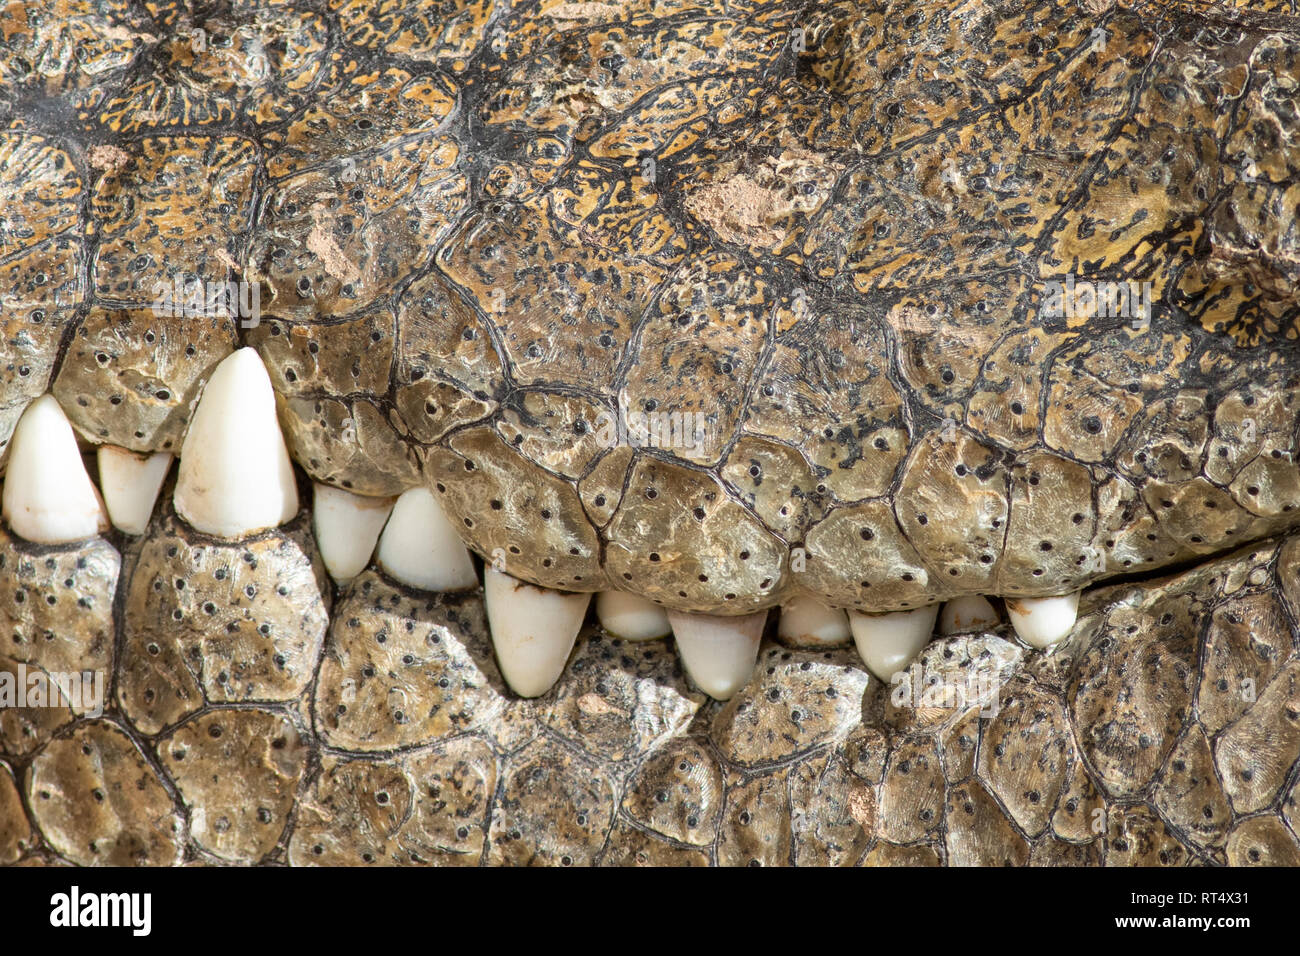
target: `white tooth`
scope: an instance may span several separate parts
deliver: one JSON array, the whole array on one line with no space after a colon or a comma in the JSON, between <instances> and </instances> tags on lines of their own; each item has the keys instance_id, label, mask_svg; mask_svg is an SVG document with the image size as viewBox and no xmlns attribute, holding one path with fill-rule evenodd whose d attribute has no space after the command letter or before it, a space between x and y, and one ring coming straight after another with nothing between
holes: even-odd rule
<instances>
[{"instance_id":1,"label":"white tooth","mask_svg":"<svg viewBox=\"0 0 1300 956\"><path fill-rule=\"evenodd\" d=\"M114 526L127 534L140 535L145 531L161 488L173 461L173 455L167 452L142 455L114 445L101 445L97 451L99 479L108 514Z\"/></svg>"},{"instance_id":2,"label":"white tooth","mask_svg":"<svg viewBox=\"0 0 1300 956\"><path fill-rule=\"evenodd\" d=\"M845 610L829 607L811 596L797 595L781 607L778 629L778 635L789 643L798 646L822 646L842 644L849 640L850 632L847 616Z\"/></svg>"},{"instance_id":3,"label":"white tooth","mask_svg":"<svg viewBox=\"0 0 1300 956\"><path fill-rule=\"evenodd\" d=\"M485 603L492 640L501 672L508 685L520 696L530 698L544 695L557 681L572 650L584 619L591 595L587 593L566 593L534 586L488 567L485 571Z\"/></svg>"},{"instance_id":4,"label":"white tooth","mask_svg":"<svg viewBox=\"0 0 1300 956\"><path fill-rule=\"evenodd\" d=\"M4 517L16 534L31 541L44 544L57 544L88 538L108 529L108 520L100 494L85 469L72 428L57 402L51 395L43 395L30 404L19 420L13 434L1 506Z\"/></svg>"},{"instance_id":5,"label":"white tooth","mask_svg":"<svg viewBox=\"0 0 1300 956\"><path fill-rule=\"evenodd\" d=\"M366 567L374 551L378 537L393 508L394 498L361 496L326 484L314 483L313 506L313 528L326 569L336 581L343 583L354 577Z\"/></svg>"},{"instance_id":6,"label":"white tooth","mask_svg":"<svg viewBox=\"0 0 1300 956\"><path fill-rule=\"evenodd\" d=\"M378 564L393 578L412 587L433 591L450 591L476 587L478 582L469 553L446 517L439 503L427 488L410 488L397 498L379 541L377 555Z\"/></svg>"},{"instance_id":7,"label":"white tooth","mask_svg":"<svg viewBox=\"0 0 1300 956\"><path fill-rule=\"evenodd\" d=\"M598 593L596 600L596 612L601 625L612 635L632 642L658 639L666 636L672 631L664 608L641 596L621 591L604 591Z\"/></svg>"},{"instance_id":8,"label":"white tooth","mask_svg":"<svg viewBox=\"0 0 1300 956\"><path fill-rule=\"evenodd\" d=\"M880 614L870 614L854 611L849 612L850 623L855 643L861 657L870 672L888 684L895 674L905 669L932 638L939 605L931 605L912 610Z\"/></svg>"},{"instance_id":9,"label":"white tooth","mask_svg":"<svg viewBox=\"0 0 1300 956\"><path fill-rule=\"evenodd\" d=\"M992 604L985 597L978 595L966 595L954 599L945 603L939 617L939 634L946 635L976 631L996 626L1000 619Z\"/></svg>"},{"instance_id":10,"label":"white tooth","mask_svg":"<svg viewBox=\"0 0 1300 956\"><path fill-rule=\"evenodd\" d=\"M728 700L749 681L752 675L767 615L766 611L740 616L719 616L707 614L669 611L668 616L685 670L696 684L708 695L718 700Z\"/></svg>"},{"instance_id":11,"label":"white tooth","mask_svg":"<svg viewBox=\"0 0 1300 956\"><path fill-rule=\"evenodd\" d=\"M198 531L220 537L235 538L288 522L298 512L297 483L278 422L274 393L264 365L254 348L241 348L220 362L207 382L183 442L178 479L173 497L176 512Z\"/></svg>"},{"instance_id":12,"label":"white tooth","mask_svg":"<svg viewBox=\"0 0 1300 956\"><path fill-rule=\"evenodd\" d=\"M1077 617L1079 597L1079 591L1065 595L1042 598L1004 598L1009 617L1017 634L1026 644L1039 649L1049 648L1066 638L1073 628Z\"/></svg>"}]
</instances>

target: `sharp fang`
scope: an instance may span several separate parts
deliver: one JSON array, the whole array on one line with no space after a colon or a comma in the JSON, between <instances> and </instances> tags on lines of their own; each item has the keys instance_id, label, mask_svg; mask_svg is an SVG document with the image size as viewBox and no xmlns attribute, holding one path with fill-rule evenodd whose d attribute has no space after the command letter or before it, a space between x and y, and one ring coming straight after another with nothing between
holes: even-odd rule
<instances>
[{"instance_id":1,"label":"sharp fang","mask_svg":"<svg viewBox=\"0 0 1300 956\"><path fill-rule=\"evenodd\" d=\"M855 643L861 658L871 673L886 683L891 682L893 675L905 669L933 636L938 604L912 610L881 614L867 614L855 611L848 613Z\"/></svg>"},{"instance_id":2,"label":"sharp fang","mask_svg":"<svg viewBox=\"0 0 1300 956\"><path fill-rule=\"evenodd\" d=\"M830 607L808 595L798 595L782 606L778 626L778 635L788 643L798 646L826 646L846 643L850 637L848 618L844 610Z\"/></svg>"},{"instance_id":3,"label":"sharp fang","mask_svg":"<svg viewBox=\"0 0 1300 956\"><path fill-rule=\"evenodd\" d=\"M1065 595L1042 598L1004 598L1012 625L1020 639L1032 647L1039 649L1047 649L1064 640L1070 633L1077 619L1079 591Z\"/></svg>"},{"instance_id":4,"label":"sharp fang","mask_svg":"<svg viewBox=\"0 0 1300 956\"><path fill-rule=\"evenodd\" d=\"M566 593L534 586L488 567L485 573L485 602L492 639L501 672L509 687L522 697L531 698L545 694L559 678L576 641L591 597L590 593Z\"/></svg>"},{"instance_id":5,"label":"sharp fang","mask_svg":"<svg viewBox=\"0 0 1300 956\"><path fill-rule=\"evenodd\" d=\"M287 522L297 513L298 501L296 481L277 417L274 391L262 361L254 348L241 348L220 362L207 382L183 442L178 480L173 498L177 513L198 531L225 538L237 538Z\"/></svg>"},{"instance_id":6,"label":"sharp fang","mask_svg":"<svg viewBox=\"0 0 1300 956\"><path fill-rule=\"evenodd\" d=\"M146 529L159 493L175 456L167 452L142 455L114 445L101 445L97 451L99 480L108 514L114 526L127 534L142 535Z\"/></svg>"},{"instance_id":7,"label":"sharp fang","mask_svg":"<svg viewBox=\"0 0 1300 956\"><path fill-rule=\"evenodd\" d=\"M668 616L686 672L705 693L718 700L728 700L749 681L752 675L767 615L766 611L736 617L669 611Z\"/></svg>"},{"instance_id":8,"label":"sharp fang","mask_svg":"<svg viewBox=\"0 0 1300 956\"><path fill-rule=\"evenodd\" d=\"M947 635L982 630L996 626L999 622L999 617L993 606L985 597L978 595L966 595L952 600L944 604L940 614L938 627L940 635Z\"/></svg>"},{"instance_id":9,"label":"sharp fang","mask_svg":"<svg viewBox=\"0 0 1300 956\"><path fill-rule=\"evenodd\" d=\"M13 433L2 500L3 516L17 535L40 544L59 544L88 538L106 530L109 525L103 502L83 463L72 427L53 396L43 395L30 404L21 416Z\"/></svg>"},{"instance_id":10,"label":"sharp fang","mask_svg":"<svg viewBox=\"0 0 1300 956\"><path fill-rule=\"evenodd\" d=\"M313 504L313 527L322 558L329 573L338 583L345 583L362 571L370 560L380 533L392 510L395 499L362 496L321 483L314 483Z\"/></svg>"},{"instance_id":11,"label":"sharp fang","mask_svg":"<svg viewBox=\"0 0 1300 956\"><path fill-rule=\"evenodd\" d=\"M620 591L605 591L598 593L596 601L596 612L601 625L612 635L632 642L652 640L665 637L671 632L668 616L662 607L642 596Z\"/></svg>"},{"instance_id":12,"label":"sharp fang","mask_svg":"<svg viewBox=\"0 0 1300 956\"><path fill-rule=\"evenodd\" d=\"M393 578L410 586L431 591L450 591L476 587L478 583L468 551L445 516L441 506L428 489L421 487L409 489L398 497L379 540L377 558L379 565Z\"/></svg>"}]
</instances>

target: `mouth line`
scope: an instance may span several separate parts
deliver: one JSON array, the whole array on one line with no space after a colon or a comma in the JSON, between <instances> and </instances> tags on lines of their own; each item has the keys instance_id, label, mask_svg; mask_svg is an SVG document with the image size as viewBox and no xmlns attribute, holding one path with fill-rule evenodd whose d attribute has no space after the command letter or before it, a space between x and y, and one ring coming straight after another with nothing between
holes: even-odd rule
<instances>
[{"instance_id":1,"label":"mouth line","mask_svg":"<svg viewBox=\"0 0 1300 956\"><path fill-rule=\"evenodd\" d=\"M501 548L487 554L472 541L467 546L484 565L477 575L469 566L458 525L474 526L470 517L451 512L427 489L411 489L395 498L368 498L306 478L302 463L290 461L279 424L274 392L263 361L255 350L245 346L222 361L206 382L183 441L178 478L169 486L176 513L196 534L217 540L259 540L300 514L299 498L314 488L310 519L329 572L342 584L373 561L397 582L426 591L457 590L493 580L491 572L508 572L520 588L536 569L519 568ZM68 421L53 395L35 402L19 422L22 433L55 435L46 443L45 459L36 449L45 438L21 440L16 429L9 477L5 484L5 512L18 536L35 543L75 540L107 529L108 517L98 489L76 460L78 453ZM737 582L737 603L720 617L742 632L753 628L742 621L766 613L765 606L787 607L801 597L830 611L848 612L853 621L904 615L968 597L994 596L1018 615L1030 604L1105 587L1143 584L1174 576L1237 550L1226 545L1159 566L1091 578L1082 587L1053 589L1026 576L995 589L916 589L901 608L841 603L805 586L779 597L746 594ZM98 474L114 524L130 535L144 532L173 458L163 452L146 458L104 444L98 447ZM674 602L632 580L632 586L615 589L688 618L710 619L712 612L674 608ZM612 591L608 586L557 588L532 580L538 594L588 596ZM1011 504L1007 505L998 546L1005 556L1015 550ZM62 457L49 488L37 476L52 468L56 450ZM872 554L871 537L864 529L862 554ZM136 514L124 521L125 501L131 497ZM886 516L899 510L892 501L885 501ZM1233 544L1241 548L1273 534ZM560 655L547 666L554 671L566 655ZM70 503L76 515L60 517ZM1020 531L1022 547L1033 537ZM958 476L970 470L958 463ZM739 658L729 667L744 669Z\"/></svg>"}]
</instances>

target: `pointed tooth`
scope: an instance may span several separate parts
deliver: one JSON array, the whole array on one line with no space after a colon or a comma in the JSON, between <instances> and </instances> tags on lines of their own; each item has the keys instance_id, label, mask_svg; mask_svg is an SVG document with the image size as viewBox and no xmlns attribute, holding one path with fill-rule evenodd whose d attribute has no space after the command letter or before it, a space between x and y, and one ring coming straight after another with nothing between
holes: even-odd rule
<instances>
[{"instance_id":1,"label":"pointed tooth","mask_svg":"<svg viewBox=\"0 0 1300 956\"><path fill-rule=\"evenodd\" d=\"M492 640L502 675L513 691L525 698L539 697L550 690L562 673L582 625L591 597L590 593L567 593L539 587L518 580L489 566L485 570L485 601Z\"/></svg>"},{"instance_id":2,"label":"pointed tooth","mask_svg":"<svg viewBox=\"0 0 1300 956\"><path fill-rule=\"evenodd\" d=\"M980 630L995 627L999 622L999 616L993 606L985 597L978 595L966 595L949 601L944 604L939 617L938 629L941 636Z\"/></svg>"},{"instance_id":3,"label":"pointed tooth","mask_svg":"<svg viewBox=\"0 0 1300 956\"><path fill-rule=\"evenodd\" d=\"M85 539L108 529L107 514L101 497L85 468L72 427L54 397L46 394L32 402L24 412L14 429L0 509L15 533L31 541L44 544L56 544Z\"/></svg>"},{"instance_id":4,"label":"pointed tooth","mask_svg":"<svg viewBox=\"0 0 1300 956\"><path fill-rule=\"evenodd\" d=\"M1077 619L1079 591L1065 595L1042 598L1004 598L1009 618L1017 634L1026 644L1039 649L1049 648L1063 640L1069 635Z\"/></svg>"},{"instance_id":5,"label":"pointed tooth","mask_svg":"<svg viewBox=\"0 0 1300 956\"><path fill-rule=\"evenodd\" d=\"M476 587L478 582L468 551L446 517L439 503L426 487L410 488L397 498L379 541L377 552L377 562L391 577L409 586L432 591L449 591Z\"/></svg>"},{"instance_id":6,"label":"pointed tooth","mask_svg":"<svg viewBox=\"0 0 1300 956\"><path fill-rule=\"evenodd\" d=\"M674 611L667 612L685 670L703 691L717 700L728 700L747 684L752 675L768 611L739 616L722 616Z\"/></svg>"},{"instance_id":7,"label":"pointed tooth","mask_svg":"<svg viewBox=\"0 0 1300 956\"><path fill-rule=\"evenodd\" d=\"M633 642L652 640L665 637L672 632L667 615L662 607L642 596L620 591L604 591L598 593L596 600L596 612L601 625L612 635Z\"/></svg>"},{"instance_id":8,"label":"pointed tooth","mask_svg":"<svg viewBox=\"0 0 1300 956\"><path fill-rule=\"evenodd\" d=\"M938 610L938 604L911 610L880 614L870 614L854 611L849 612L851 629L858 652L870 672L888 684L895 673L904 670L932 638Z\"/></svg>"},{"instance_id":9,"label":"pointed tooth","mask_svg":"<svg viewBox=\"0 0 1300 956\"><path fill-rule=\"evenodd\" d=\"M847 615L844 610L830 607L813 597L806 595L797 595L781 607L778 625L778 635L789 643L798 646L825 646L846 643L851 636Z\"/></svg>"},{"instance_id":10,"label":"pointed tooth","mask_svg":"<svg viewBox=\"0 0 1300 956\"><path fill-rule=\"evenodd\" d=\"M389 497L365 497L321 483L313 483L313 527L322 558L329 573L338 583L344 583L357 575L369 563L381 531L389 517L396 499Z\"/></svg>"},{"instance_id":11,"label":"pointed tooth","mask_svg":"<svg viewBox=\"0 0 1300 956\"><path fill-rule=\"evenodd\" d=\"M96 450L100 485L109 517L115 527L129 535L140 535L145 531L163 483L170 469L174 456L167 452L140 454L118 446L102 445Z\"/></svg>"},{"instance_id":12,"label":"pointed tooth","mask_svg":"<svg viewBox=\"0 0 1300 956\"><path fill-rule=\"evenodd\" d=\"M179 474L173 498L177 513L199 531L219 537L236 538L288 522L297 513L298 503L296 480L277 418L275 396L262 360L253 348L241 348L220 361L207 382L181 447Z\"/></svg>"}]
</instances>

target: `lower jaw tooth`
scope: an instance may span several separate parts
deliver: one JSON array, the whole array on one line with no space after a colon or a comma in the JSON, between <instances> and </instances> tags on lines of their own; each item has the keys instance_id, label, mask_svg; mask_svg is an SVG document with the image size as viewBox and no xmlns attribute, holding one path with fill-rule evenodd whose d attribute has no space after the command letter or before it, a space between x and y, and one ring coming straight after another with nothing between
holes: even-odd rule
<instances>
[{"instance_id":1,"label":"lower jaw tooth","mask_svg":"<svg viewBox=\"0 0 1300 956\"><path fill-rule=\"evenodd\" d=\"M313 498L313 527L322 558L329 573L338 583L345 583L361 572L369 562L380 533L393 509L395 499L366 497L324 484L315 483Z\"/></svg>"},{"instance_id":2,"label":"lower jaw tooth","mask_svg":"<svg viewBox=\"0 0 1300 956\"><path fill-rule=\"evenodd\" d=\"M668 616L662 607L641 596L619 591L605 591L598 594L596 600L596 614L603 628L612 635L633 642L652 640L665 637L671 632Z\"/></svg>"},{"instance_id":3,"label":"lower jaw tooth","mask_svg":"<svg viewBox=\"0 0 1300 956\"><path fill-rule=\"evenodd\" d=\"M881 614L870 614L854 611L849 612L850 624L855 644L864 663L872 674L889 684L894 674L906 668L932 637L938 610L938 604L912 610Z\"/></svg>"},{"instance_id":4,"label":"lower jaw tooth","mask_svg":"<svg viewBox=\"0 0 1300 956\"><path fill-rule=\"evenodd\" d=\"M987 629L996 626L999 622L999 617L993 606L985 597L977 595L968 595L946 602L939 616L938 630L941 635L947 635Z\"/></svg>"},{"instance_id":5,"label":"lower jaw tooth","mask_svg":"<svg viewBox=\"0 0 1300 956\"><path fill-rule=\"evenodd\" d=\"M545 694L559 678L572 650L587 610L591 595L587 593L567 593L536 587L488 567L485 571L485 603L492 640L501 672L509 687L522 697L531 698Z\"/></svg>"},{"instance_id":6,"label":"lower jaw tooth","mask_svg":"<svg viewBox=\"0 0 1300 956\"><path fill-rule=\"evenodd\" d=\"M0 508L15 533L30 541L43 544L60 544L88 538L108 529L109 524L102 499L86 471L71 425L52 395L44 395L34 401L24 412L14 430Z\"/></svg>"},{"instance_id":7,"label":"lower jaw tooth","mask_svg":"<svg viewBox=\"0 0 1300 956\"><path fill-rule=\"evenodd\" d=\"M458 590L475 587L477 580L469 554L447 519L439 503L426 488L412 488L398 497L379 540L376 561L392 578L409 586L432 591Z\"/></svg>"},{"instance_id":8,"label":"lower jaw tooth","mask_svg":"<svg viewBox=\"0 0 1300 956\"><path fill-rule=\"evenodd\" d=\"M1042 598L1004 598L1013 628L1022 641L1036 649L1047 649L1062 641L1069 635L1077 619L1079 592L1064 595Z\"/></svg>"},{"instance_id":9,"label":"lower jaw tooth","mask_svg":"<svg viewBox=\"0 0 1300 956\"><path fill-rule=\"evenodd\" d=\"M754 668L766 618L767 611L736 617L669 611L668 616L686 672L705 693L718 700L728 700L749 681Z\"/></svg>"},{"instance_id":10,"label":"lower jaw tooth","mask_svg":"<svg viewBox=\"0 0 1300 956\"><path fill-rule=\"evenodd\" d=\"M167 452L142 455L117 446L103 445L98 448L97 455L100 484L109 517L115 527L130 535L144 534L160 491L174 457Z\"/></svg>"},{"instance_id":11,"label":"lower jaw tooth","mask_svg":"<svg viewBox=\"0 0 1300 956\"><path fill-rule=\"evenodd\" d=\"M777 635L791 645L805 647L831 646L845 643L851 638L848 618L845 610L829 607L811 596L801 595L793 598L781 607Z\"/></svg>"}]
</instances>

